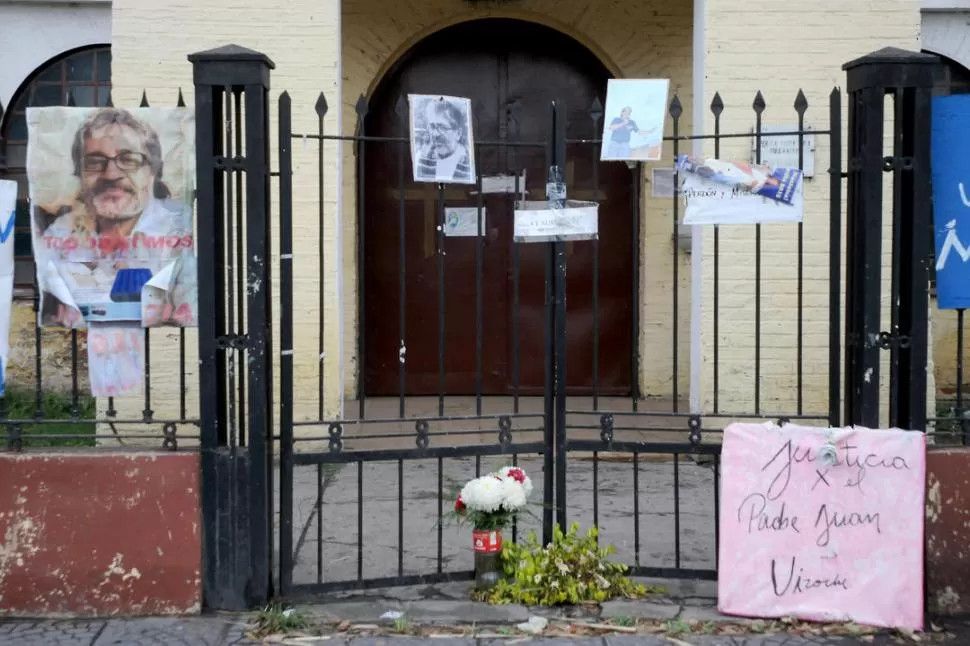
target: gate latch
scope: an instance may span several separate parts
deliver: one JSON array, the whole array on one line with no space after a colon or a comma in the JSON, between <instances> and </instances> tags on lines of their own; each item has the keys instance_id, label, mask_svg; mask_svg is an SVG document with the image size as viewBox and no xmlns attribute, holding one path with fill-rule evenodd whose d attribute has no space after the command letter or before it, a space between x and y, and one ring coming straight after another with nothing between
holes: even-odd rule
<instances>
[{"instance_id":1,"label":"gate latch","mask_svg":"<svg viewBox=\"0 0 970 646\"><path fill-rule=\"evenodd\" d=\"M911 343L911 338L907 335L901 334L897 331L889 332L883 331L876 335L872 335L871 341L873 345L885 350L895 347L902 349L910 348Z\"/></svg>"},{"instance_id":2,"label":"gate latch","mask_svg":"<svg viewBox=\"0 0 970 646\"><path fill-rule=\"evenodd\" d=\"M216 346L220 349L246 349L248 346L248 335L244 334L231 334L229 335L220 336L216 338Z\"/></svg>"}]
</instances>

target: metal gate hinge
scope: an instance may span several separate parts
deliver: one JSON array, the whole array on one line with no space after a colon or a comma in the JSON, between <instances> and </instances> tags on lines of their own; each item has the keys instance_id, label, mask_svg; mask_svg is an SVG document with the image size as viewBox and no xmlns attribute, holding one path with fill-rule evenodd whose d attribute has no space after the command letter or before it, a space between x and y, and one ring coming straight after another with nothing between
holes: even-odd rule
<instances>
[{"instance_id":1,"label":"metal gate hinge","mask_svg":"<svg viewBox=\"0 0 970 646\"><path fill-rule=\"evenodd\" d=\"M894 156L886 156L883 160L883 172L891 172L898 169L908 171L913 170L913 156L902 156L898 157Z\"/></svg>"},{"instance_id":2,"label":"metal gate hinge","mask_svg":"<svg viewBox=\"0 0 970 646\"><path fill-rule=\"evenodd\" d=\"M882 331L877 335L873 335L872 341L873 345L885 350L893 347L897 347L903 349L909 348L911 344L911 338L907 335L901 334L897 331L891 332Z\"/></svg>"},{"instance_id":3,"label":"metal gate hinge","mask_svg":"<svg viewBox=\"0 0 970 646\"><path fill-rule=\"evenodd\" d=\"M244 349L248 347L248 335L244 334L233 334L221 336L216 338L216 347L220 349Z\"/></svg>"},{"instance_id":4,"label":"metal gate hinge","mask_svg":"<svg viewBox=\"0 0 970 646\"><path fill-rule=\"evenodd\" d=\"M246 158L242 156L227 157L223 156L216 156L214 159L214 168L218 170L246 170Z\"/></svg>"}]
</instances>

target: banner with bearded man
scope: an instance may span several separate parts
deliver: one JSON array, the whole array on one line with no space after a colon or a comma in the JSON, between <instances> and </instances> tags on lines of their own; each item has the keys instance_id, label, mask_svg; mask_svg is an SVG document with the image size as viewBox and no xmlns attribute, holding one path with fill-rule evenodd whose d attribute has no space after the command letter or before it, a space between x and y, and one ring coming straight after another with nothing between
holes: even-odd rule
<instances>
[{"instance_id":1,"label":"banner with bearded man","mask_svg":"<svg viewBox=\"0 0 970 646\"><path fill-rule=\"evenodd\" d=\"M99 108L51 107L27 109L28 136L27 169L30 188L32 236L41 301L40 325L82 328L91 323L122 322L146 327L167 326L191 327L197 325L197 280L193 230L194 154L194 119L187 108Z\"/></svg>"}]
</instances>

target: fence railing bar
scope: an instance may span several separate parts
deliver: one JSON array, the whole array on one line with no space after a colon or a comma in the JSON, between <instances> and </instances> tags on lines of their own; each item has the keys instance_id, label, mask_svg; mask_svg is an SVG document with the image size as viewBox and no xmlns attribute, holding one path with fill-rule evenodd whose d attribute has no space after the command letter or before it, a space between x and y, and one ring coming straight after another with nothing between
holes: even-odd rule
<instances>
[{"instance_id":1,"label":"fence railing bar","mask_svg":"<svg viewBox=\"0 0 970 646\"><path fill-rule=\"evenodd\" d=\"M592 243L593 252L591 281L592 285L593 344L592 355L592 407L594 411L599 409L600 385L600 345L601 341L600 300L600 244L598 236ZM594 144L590 149L592 173L592 186L594 197L594 201L598 201L600 188L600 179L599 175L600 165L600 152ZM597 96L588 112L590 116L593 133L599 132L603 109ZM639 254L639 246L637 242L637 236L632 236L634 239L633 250L634 263ZM567 144L574 143L567 138ZM637 326L633 325L635 335ZM594 507L598 504L594 501Z\"/></svg>"},{"instance_id":2,"label":"fence railing bar","mask_svg":"<svg viewBox=\"0 0 970 646\"><path fill-rule=\"evenodd\" d=\"M797 315L796 338L796 407L798 414L802 414L804 406L804 359L803 355L804 341L803 337L804 327L804 222L800 220L797 224ZM798 119L798 168L804 172L805 158L805 148L804 129L805 113L808 107L807 100L801 88L796 96L794 106ZM804 175L801 183L804 187Z\"/></svg>"},{"instance_id":3,"label":"fence railing bar","mask_svg":"<svg viewBox=\"0 0 970 646\"><path fill-rule=\"evenodd\" d=\"M399 418L405 418L406 414L407 368L407 328L406 324L407 306L407 244L406 231L407 231L405 194L407 157L408 148L407 144L402 142L398 147L398 189L399 193L398 208L398 219L399 241L398 247L399 279L398 289L399 293L399 355L398 359L399 381ZM408 125L408 117L407 102L404 96L400 96L397 105L399 128L403 133L407 131Z\"/></svg>"},{"instance_id":4,"label":"fence railing bar","mask_svg":"<svg viewBox=\"0 0 970 646\"><path fill-rule=\"evenodd\" d=\"M476 415L481 415L483 408L483 381L484 323L483 277L484 271L484 244L487 234L483 225L484 196L483 191L481 165L482 159L480 146L475 146L474 154L476 161L476 222L475 245L475 382L475 407Z\"/></svg>"},{"instance_id":5,"label":"fence railing bar","mask_svg":"<svg viewBox=\"0 0 970 646\"><path fill-rule=\"evenodd\" d=\"M404 460L398 460L398 551L398 576L404 576L404 485L405 481L404 476Z\"/></svg>"},{"instance_id":6,"label":"fence railing bar","mask_svg":"<svg viewBox=\"0 0 970 646\"><path fill-rule=\"evenodd\" d=\"M956 383L954 416L960 419L961 439L963 445L967 445L970 440L970 425L965 414L963 398L964 362L965 334L964 330L965 310L961 308L957 310L957 335L956 344L957 348L956 373Z\"/></svg>"},{"instance_id":7,"label":"fence railing bar","mask_svg":"<svg viewBox=\"0 0 970 646\"><path fill-rule=\"evenodd\" d=\"M828 363L829 383L828 387L829 403L828 423L831 427L839 426L841 398L841 291L842 251L843 238L842 231L842 156L841 117L842 113L841 92L835 87L830 94L829 104L829 120L832 128L830 137L829 184L829 251L830 261L829 284L829 352Z\"/></svg>"},{"instance_id":8,"label":"fence railing bar","mask_svg":"<svg viewBox=\"0 0 970 646\"><path fill-rule=\"evenodd\" d=\"M762 226L760 222L755 224L755 335L754 398L754 414L760 414L761 406L761 367L762 283ZM753 109L755 113L755 158L756 164L762 164L761 145L763 134L762 118L766 105L762 93L758 91L753 103Z\"/></svg>"},{"instance_id":9,"label":"fence railing bar","mask_svg":"<svg viewBox=\"0 0 970 646\"><path fill-rule=\"evenodd\" d=\"M422 416L415 416L402 419L398 417L379 417L363 419L342 419L332 418L320 420L301 420L293 422L294 426L322 426L332 424L339 424L345 427L364 426L393 423L412 422L422 420L426 420L430 422L449 422L499 420L505 417L515 420L534 419L543 419L543 413L519 413L498 414L486 413L479 415L435 415L430 417Z\"/></svg>"},{"instance_id":10,"label":"fence railing bar","mask_svg":"<svg viewBox=\"0 0 970 646\"><path fill-rule=\"evenodd\" d=\"M237 300L236 323L239 335L248 334L246 327L246 299L241 295L246 294L245 288L248 271L244 248L246 244L244 237L247 231L244 212L245 197L243 188L245 179L244 170L237 168L227 174L229 191L235 186L235 223L237 234L235 243L236 293L241 296ZM247 369L237 369L236 377L238 385L238 419L237 423L239 446L246 446L249 442L247 435ZM232 90L233 107L232 118L238 123L234 131L234 145L235 155L241 156L246 154L243 141L245 122L242 98L242 89L237 87ZM235 349L235 367L240 368L247 365L247 349L241 346ZM232 218L232 205L227 203L227 217ZM230 259L232 252L231 237L228 252ZM233 132L227 132L227 137Z\"/></svg>"},{"instance_id":11,"label":"fence railing bar","mask_svg":"<svg viewBox=\"0 0 970 646\"><path fill-rule=\"evenodd\" d=\"M305 133L293 133L291 138L298 139L355 142L392 143L410 143L409 138L397 136L336 135L324 135ZM545 148L546 142L539 141L480 140L475 144L488 147L495 146L522 148ZM788 130L786 131L774 131L761 135L766 139L802 135L813 135L828 136L832 134L830 130ZM701 134L664 136L661 141L680 141L713 140L716 136ZM719 136L724 139L752 138L756 135L752 132L736 132L734 133L724 133ZM566 144L602 144L602 139L579 139L566 139Z\"/></svg>"},{"instance_id":12,"label":"fence railing bar","mask_svg":"<svg viewBox=\"0 0 970 646\"><path fill-rule=\"evenodd\" d=\"M364 178L366 177L366 155L368 138L366 134L368 107L365 97L361 94L355 107L357 115L358 137L345 140L356 142L357 170L357 177L361 179L357 183L356 219L358 239L357 244L357 324L360 330L366 330L366 300L363 277L366 276L366 259L365 248L367 236L365 210L366 194ZM357 335L357 378L358 418L366 419L366 345L365 340L366 334L361 333Z\"/></svg>"},{"instance_id":13,"label":"fence railing bar","mask_svg":"<svg viewBox=\"0 0 970 646\"><path fill-rule=\"evenodd\" d=\"M680 185L680 171L675 166L674 173L674 189L672 201L672 236L673 244L672 279L672 320L671 324L672 342L672 353L671 366L672 370L671 389L672 412L679 412L679 334L680 314L679 310L680 294L679 265L680 257L679 236L681 197L676 187ZM676 161L680 153L680 141L679 136L682 107L678 96L675 95L669 106L668 111L672 119L673 143L673 156ZM639 345L639 329L634 329L633 333L638 345L633 350L638 353ZM639 383L639 373L633 390L639 394L638 381ZM639 295L639 275L637 275L637 290Z\"/></svg>"},{"instance_id":14,"label":"fence railing bar","mask_svg":"<svg viewBox=\"0 0 970 646\"><path fill-rule=\"evenodd\" d=\"M639 492L639 453L634 451L632 464L633 476L633 508L634 530L634 562L636 567L640 567L640 515Z\"/></svg>"},{"instance_id":15,"label":"fence railing bar","mask_svg":"<svg viewBox=\"0 0 970 646\"><path fill-rule=\"evenodd\" d=\"M910 242L902 240L905 233L903 220L906 216L904 212L903 197L903 172L901 167L896 167L892 174L892 193L891 214L892 230L890 243L893 258L899 258L904 245ZM900 380L905 367L900 365L901 355L898 345L892 345L889 349L889 398L888 402L889 414L889 424L896 427L900 426L899 414L900 410ZM901 318L906 315L900 312L900 299L903 282L910 279L901 275L900 263L893 261L890 273L890 332L894 333L900 330ZM893 99L893 117L895 126L892 147L892 154L897 160L906 155L903 139L903 128L898 126L906 119L903 90L898 89L890 95ZM903 407L909 404L905 401Z\"/></svg>"},{"instance_id":16,"label":"fence railing bar","mask_svg":"<svg viewBox=\"0 0 970 646\"><path fill-rule=\"evenodd\" d=\"M235 274L242 269L235 263L235 237L242 237L242 228L236 227L233 219L235 199L234 187L235 177L233 171L225 172L223 187L223 213L218 214L223 220L224 241L225 273L226 284L231 287L226 290L225 317L224 325L229 334L235 335L240 333L236 326L236 294L241 293L231 288L235 285ZM244 414L239 408L237 398L242 393L237 386L236 362L238 356L233 348L224 348L223 352L227 355L227 385L228 429L229 447L239 446L240 437L237 423L240 416ZM234 112L234 104L232 100L232 87L223 87L224 123L223 145L227 159L231 159L237 154L233 135L234 125L243 126L233 122L238 115Z\"/></svg>"},{"instance_id":17,"label":"fence railing bar","mask_svg":"<svg viewBox=\"0 0 970 646\"><path fill-rule=\"evenodd\" d=\"M325 387L325 319L326 315L325 296L327 270L326 265L325 192L324 170L325 166L325 142L322 138L317 141L317 180L318 186L317 203L318 211L317 216L318 234L317 238L318 252L317 256L319 269L318 290L318 367L318 417L324 417L326 392ZM318 98L315 108L317 119L318 134L322 137L324 133L324 118L327 111L326 101L322 92Z\"/></svg>"},{"instance_id":18,"label":"fence railing bar","mask_svg":"<svg viewBox=\"0 0 970 646\"><path fill-rule=\"evenodd\" d=\"M364 559L363 552L364 520L363 471L364 462L357 460L357 490L358 510L357 527L358 531L357 550L357 577L358 581L363 581L363 563Z\"/></svg>"},{"instance_id":19,"label":"fence railing bar","mask_svg":"<svg viewBox=\"0 0 970 646\"><path fill-rule=\"evenodd\" d=\"M508 445L448 446L401 450L389 449L374 449L339 452L305 452L295 453L293 457L295 466L308 466L320 463L328 464L383 462L398 460L423 460L440 458L471 458L477 456L494 456L520 454L544 454L544 444L540 442ZM686 453L692 448L688 445L657 445L658 449L654 452L669 452L674 449ZM603 450L598 445L596 450Z\"/></svg>"},{"instance_id":20,"label":"fence railing bar","mask_svg":"<svg viewBox=\"0 0 970 646\"><path fill-rule=\"evenodd\" d=\"M318 583L323 582L323 564L324 560L323 551L323 514L322 505L325 487L324 480L324 472L322 464L317 464L317 496L315 502L314 509L316 516L316 537L317 541L316 550L317 563L316 572L316 579Z\"/></svg>"},{"instance_id":21,"label":"fence railing bar","mask_svg":"<svg viewBox=\"0 0 970 646\"><path fill-rule=\"evenodd\" d=\"M681 527L680 494L680 481L679 454L673 453L673 476L674 498L674 524L675 566L678 570L681 568Z\"/></svg>"},{"instance_id":22,"label":"fence railing bar","mask_svg":"<svg viewBox=\"0 0 970 646\"><path fill-rule=\"evenodd\" d=\"M719 328L720 298L720 227L715 224L713 235L713 362L713 389L712 398L713 410L715 414L719 412L720 376L720 332ZM714 132L713 137L715 158L720 158L721 148L721 116L724 106L719 93L715 93L710 108L714 116Z\"/></svg>"}]
</instances>

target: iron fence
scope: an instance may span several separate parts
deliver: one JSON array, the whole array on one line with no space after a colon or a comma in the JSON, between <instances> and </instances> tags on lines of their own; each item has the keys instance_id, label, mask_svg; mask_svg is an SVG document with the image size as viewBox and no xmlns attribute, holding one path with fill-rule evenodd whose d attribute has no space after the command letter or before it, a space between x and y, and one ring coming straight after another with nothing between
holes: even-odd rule
<instances>
[{"instance_id":1,"label":"iron fence","mask_svg":"<svg viewBox=\"0 0 970 646\"><path fill-rule=\"evenodd\" d=\"M842 399L842 290L843 255L842 182L853 173L842 171L842 92L831 91L825 128L807 128L808 100L800 91L792 104L798 127L786 132L763 128L768 105L759 92L751 103L753 127L724 132L725 104L717 94L710 105L715 131L709 135L683 135L683 106L675 95L668 108L673 133L663 139L675 157L696 141L710 142L717 157L730 142L752 142L758 163L765 138L797 136L799 166L804 166L807 136L828 140L828 178L816 192L827 201L828 221L805 220L784 232L711 226L709 331L711 400L683 402L683 381L685 338L682 209L677 172L664 208L646 199L641 167L599 163L603 107L599 97L579 108L554 101L538 134L523 135L523 105L509 103L500 130L475 142L476 184L468 190L411 182L406 98L397 97L392 110L373 116L365 99L358 101L355 135L325 133L328 104L321 94L314 106L316 132L295 132L289 94L278 99L278 172L269 172L268 69L237 83L229 64L237 50L199 54L196 98L199 189L200 232L200 416L191 414L186 353L192 330L145 330L145 391L134 417L112 398L101 413L82 394L84 332L33 329L34 373L27 397L14 406L9 395L0 406L0 423L8 450L65 444L157 440L157 435L116 431L119 426L161 427L165 448L178 448L184 426L202 426L207 556L231 554L255 599L278 532L279 589L286 595L472 578L462 537L446 526L454 485L505 463L524 466L541 486L536 515L521 519L512 536L534 529L547 541L555 524L592 523L639 576L715 578L717 563L720 427L734 419L765 419L840 424ZM329 410L325 394L343 389L326 382L328 323L333 310L324 282L340 274L339 258L327 256L336 215L327 211L325 188L328 142L355 158L357 390L349 415ZM544 200L548 180L563 174L569 194L599 202L601 235L597 241L524 245L511 240L513 204L525 195ZM955 313L952 403L939 396L930 428L966 444L970 423L963 383L964 312ZM294 147L316 145L315 221L294 221L294 199L307 196L294 185ZM46 389L46 349L54 336L68 340L70 394L54 406ZM151 342L177 340L178 392L156 392ZM269 184L275 175L279 193L279 324L272 318ZM791 398L778 397L765 363L790 354ZM447 234L446 212L453 207L474 211L474 235L464 239ZM783 239L794 249L790 284L773 280L786 272L765 251ZM739 347L729 340L740 324L728 314L740 302L751 311L750 342ZM250 430L273 429L273 361L279 361L279 435ZM234 587L207 564L207 596ZM778 317L773 302L781 289L796 300L789 317ZM295 356L318 356L312 377L296 374ZM731 272L750 256L754 276L741 287ZM749 380L750 406L728 406L727 399ZM790 328L790 348L773 342L779 322ZM666 244L646 250L641 246L663 229ZM250 510L229 520L212 513L225 508ZM161 400L178 414L161 418L154 410ZM665 286L660 297L644 296L647 283ZM309 289L302 281L313 260L318 266ZM313 335L294 333L305 326L314 308ZM485 185L497 177L505 188L489 194ZM280 469L273 466L273 441L279 440ZM642 341L652 328L664 343ZM645 383L650 371L666 386ZM317 248L294 245L310 237Z\"/></svg>"}]
</instances>

